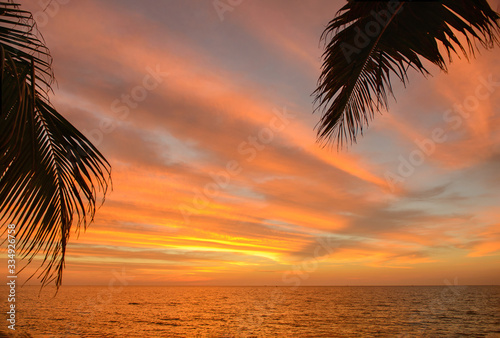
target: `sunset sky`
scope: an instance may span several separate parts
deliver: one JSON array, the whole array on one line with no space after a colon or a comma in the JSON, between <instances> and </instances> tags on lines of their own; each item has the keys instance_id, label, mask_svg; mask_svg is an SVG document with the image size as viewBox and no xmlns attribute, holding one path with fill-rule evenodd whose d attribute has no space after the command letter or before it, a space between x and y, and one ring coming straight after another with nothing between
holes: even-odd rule
<instances>
[{"instance_id":1,"label":"sunset sky","mask_svg":"<svg viewBox=\"0 0 500 338\"><path fill-rule=\"evenodd\" d=\"M243 0L222 14L211 1L144 1L122 0L53 1L57 6L42 12L46 1L21 0L24 8L33 12L53 57L57 85L51 100L55 107L99 148L112 166L113 188L87 232L73 233L68 247L63 284L107 284L118 273L129 275L131 284L188 285L346 285L442 284L456 280L461 284L500 284L500 75L499 48L482 52L471 62L454 56L448 75L429 65L433 76L427 79L412 72L407 89L393 81L397 101L390 100L390 111L377 116L357 143L342 151L318 146L314 128L321 116L314 111L312 95L320 72L323 45L319 40L322 30L345 1ZM35 261L21 276L27 277L39 262ZM498 1L489 2L497 10Z\"/></svg>"}]
</instances>

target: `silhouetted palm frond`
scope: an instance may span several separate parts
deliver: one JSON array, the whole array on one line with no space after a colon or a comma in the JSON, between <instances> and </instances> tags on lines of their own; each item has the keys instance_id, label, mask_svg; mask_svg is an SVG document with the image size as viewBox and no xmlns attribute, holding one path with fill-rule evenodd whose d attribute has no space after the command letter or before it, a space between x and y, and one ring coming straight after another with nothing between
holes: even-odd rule
<instances>
[{"instance_id":1,"label":"silhouetted palm frond","mask_svg":"<svg viewBox=\"0 0 500 338\"><path fill-rule=\"evenodd\" d=\"M497 36L499 32L498 14L490 8L486 0L446 0L431 2L367 1L351 1L341 9L323 32L322 37L326 44L322 69L317 88L314 93L316 109L323 113L318 126L318 140L323 143L337 142L339 148L347 142L355 142L358 135L373 117L374 113L388 106L388 94L392 95L391 76L397 76L406 86L407 72L410 67L425 75L429 73L423 64L424 58L446 72L446 61L441 52L445 50L451 62L451 53L463 53L467 58L477 50L476 42L480 42L485 48L491 48L498 40Z\"/></svg>"},{"instance_id":2,"label":"silhouetted palm frond","mask_svg":"<svg viewBox=\"0 0 500 338\"><path fill-rule=\"evenodd\" d=\"M39 253L45 254L39 275L44 285L54 280L59 287L61 282L66 247L72 225L86 227L93 219L96 207L96 188L105 194L110 180L110 165L90 141L57 112L50 103L48 97L53 79L50 54L37 32L31 14L20 9L20 5L9 2L0 2L1 101L0 125L0 221L5 234L6 224L16 224L17 250L24 257L29 257L29 262Z\"/></svg>"}]
</instances>

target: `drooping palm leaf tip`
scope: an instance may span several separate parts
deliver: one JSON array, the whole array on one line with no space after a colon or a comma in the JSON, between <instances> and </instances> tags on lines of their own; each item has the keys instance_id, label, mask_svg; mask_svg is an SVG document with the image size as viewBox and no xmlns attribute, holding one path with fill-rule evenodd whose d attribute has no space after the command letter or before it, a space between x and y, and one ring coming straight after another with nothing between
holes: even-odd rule
<instances>
[{"instance_id":1,"label":"drooping palm leaf tip","mask_svg":"<svg viewBox=\"0 0 500 338\"><path fill-rule=\"evenodd\" d=\"M375 113L388 108L388 94L392 95L391 76L395 76L406 85L408 79L407 72L410 67L424 75L430 74L422 63L424 59L436 65L443 71L447 71L446 61L439 49L446 52L451 63L451 54L464 54L467 59L478 50L477 41L486 48L491 48L498 43L499 23L499 15L491 9L486 0L446 0L431 2L373 1L350 1L339 10L335 18L331 20L321 36L321 40L325 42L322 69L317 88L314 92L315 111L321 110L322 116L316 128L318 140L322 145L337 143L338 148L356 141L357 135L362 132Z\"/></svg>"},{"instance_id":2,"label":"drooping palm leaf tip","mask_svg":"<svg viewBox=\"0 0 500 338\"><path fill-rule=\"evenodd\" d=\"M61 284L66 249L72 226L78 231L93 221L96 208L97 193L106 194L110 180L110 165L93 144L53 108L48 99L53 77L50 53L37 30L31 13L21 10L19 5L11 2L0 2L1 101L0 124L0 223L5 237L8 224L16 224L17 254L31 262L34 258L43 257L39 267L35 273L44 286L55 280L57 287Z\"/></svg>"}]
</instances>

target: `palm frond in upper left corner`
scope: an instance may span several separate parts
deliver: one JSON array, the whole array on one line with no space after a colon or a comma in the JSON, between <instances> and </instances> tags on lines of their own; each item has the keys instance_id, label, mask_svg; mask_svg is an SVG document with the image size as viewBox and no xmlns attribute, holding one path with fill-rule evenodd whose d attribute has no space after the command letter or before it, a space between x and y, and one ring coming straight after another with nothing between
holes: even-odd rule
<instances>
[{"instance_id":1,"label":"palm frond in upper left corner","mask_svg":"<svg viewBox=\"0 0 500 338\"><path fill-rule=\"evenodd\" d=\"M85 226L94 219L98 191L106 194L110 181L110 165L94 145L58 112L48 101L53 77L50 54L35 26L31 13L20 9L20 5L10 2L0 2L0 51L2 55L1 72L0 151L0 222L5 231L7 223L16 224L18 252L31 261L40 252L45 258L41 264L39 277L44 285L56 279L56 285L61 285L66 247L70 236L70 229L74 226L78 229L81 225Z\"/></svg>"}]
</instances>

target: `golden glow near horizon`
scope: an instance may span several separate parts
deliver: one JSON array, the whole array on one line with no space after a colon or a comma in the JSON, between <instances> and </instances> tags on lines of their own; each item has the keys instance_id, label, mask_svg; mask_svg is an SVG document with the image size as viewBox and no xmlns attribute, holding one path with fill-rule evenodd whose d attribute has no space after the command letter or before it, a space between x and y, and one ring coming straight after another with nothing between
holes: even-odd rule
<instances>
[{"instance_id":1,"label":"golden glow near horizon","mask_svg":"<svg viewBox=\"0 0 500 338\"><path fill-rule=\"evenodd\" d=\"M407 90L394 80L397 102L390 102L390 111L377 116L363 136L347 150L319 146L315 141L314 127L321 115L312 113L311 95L320 71L322 48L317 42L324 27L341 5L341 1L294 2L280 1L247 1L224 15L223 22L209 2L148 2L143 6L115 1L104 2L91 1L67 3L40 28L53 54L58 87L51 102L97 145L113 166L113 189L88 230L72 237L68 248L64 284L106 284L116 271L125 271L134 284L294 285L387 284L438 284L458 277L460 284L497 284L500 280L500 214L497 207L500 201L500 66L497 49L483 52L470 62L455 57L447 75L432 68L434 77L427 79L412 75ZM36 2L21 1L27 10L40 11ZM26 269L25 278L37 265L37 259Z\"/></svg>"}]
</instances>

